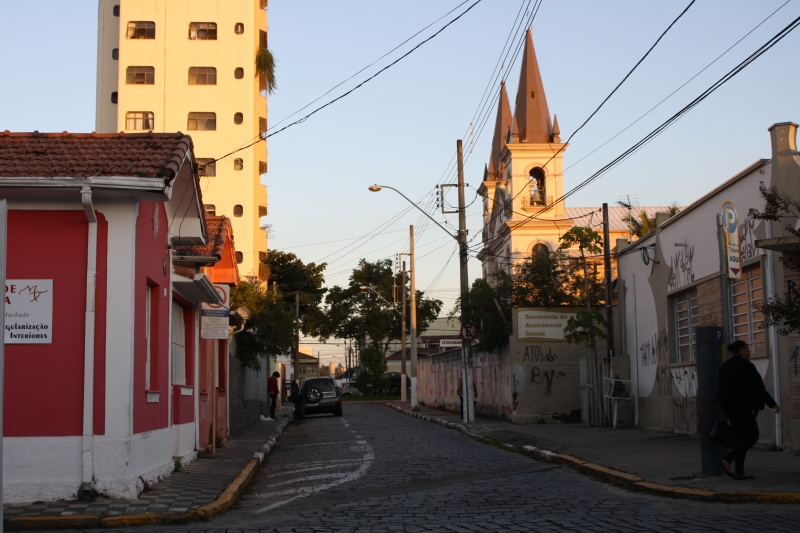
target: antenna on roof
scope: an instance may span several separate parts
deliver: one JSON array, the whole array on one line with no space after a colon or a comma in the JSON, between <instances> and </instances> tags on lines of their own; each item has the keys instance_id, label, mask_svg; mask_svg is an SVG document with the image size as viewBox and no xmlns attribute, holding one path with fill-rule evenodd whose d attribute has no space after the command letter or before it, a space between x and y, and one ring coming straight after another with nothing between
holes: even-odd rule
<instances>
[{"instance_id":1,"label":"antenna on roof","mask_svg":"<svg viewBox=\"0 0 800 533\"><path fill-rule=\"evenodd\" d=\"M632 225L633 221L632 216L632 212L633 206L639 206L638 195L626 195L624 196L620 196L618 203L619 205L628 209L628 224L629 228L628 243L632 242L632 238L633 230Z\"/></svg>"}]
</instances>

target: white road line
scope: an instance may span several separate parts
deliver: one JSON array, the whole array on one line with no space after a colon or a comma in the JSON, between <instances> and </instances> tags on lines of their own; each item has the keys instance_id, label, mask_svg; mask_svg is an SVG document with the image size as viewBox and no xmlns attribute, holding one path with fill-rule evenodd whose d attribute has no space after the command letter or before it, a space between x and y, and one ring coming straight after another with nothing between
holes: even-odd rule
<instances>
[{"instance_id":1,"label":"white road line","mask_svg":"<svg viewBox=\"0 0 800 533\"><path fill-rule=\"evenodd\" d=\"M311 487L301 487L273 493L259 494L258 497L277 496L282 496L294 493L295 496L272 504L255 511L255 515L271 510L300 498L306 497L312 494L326 490L348 482L356 480L359 478L371 468L374 457L371 447L367 444L366 446L370 451L363 456L361 466L356 470L347 474L343 477L332 482Z\"/></svg>"},{"instance_id":2,"label":"white road line","mask_svg":"<svg viewBox=\"0 0 800 533\"><path fill-rule=\"evenodd\" d=\"M288 471L281 472L274 475L278 476L303 472L321 470L334 468L338 468L345 465L352 464L356 464L361 461L350 461L346 462L343 462L331 465L323 466L317 466Z\"/></svg>"}]
</instances>

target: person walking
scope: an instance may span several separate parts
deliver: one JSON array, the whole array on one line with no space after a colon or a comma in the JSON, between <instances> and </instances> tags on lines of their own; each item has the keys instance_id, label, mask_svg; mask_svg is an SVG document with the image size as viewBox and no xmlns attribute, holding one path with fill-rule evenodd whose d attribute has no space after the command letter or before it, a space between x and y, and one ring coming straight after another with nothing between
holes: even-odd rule
<instances>
[{"instance_id":1,"label":"person walking","mask_svg":"<svg viewBox=\"0 0 800 533\"><path fill-rule=\"evenodd\" d=\"M304 418L305 399L296 379L292 381L290 392L291 391L290 401L294 404L294 416L293 418L295 423L300 423Z\"/></svg>"},{"instance_id":2,"label":"person walking","mask_svg":"<svg viewBox=\"0 0 800 533\"><path fill-rule=\"evenodd\" d=\"M280 391L279 386L278 378L280 377L280 372L275 371L268 380L268 392L270 399L270 415L267 420L271 421L275 421L275 414L277 403L277 398Z\"/></svg>"},{"instance_id":3,"label":"person walking","mask_svg":"<svg viewBox=\"0 0 800 533\"><path fill-rule=\"evenodd\" d=\"M752 475L744 473L744 464L746 453L759 440L759 430L756 420L757 414L767 406L774 409L776 413L780 413L780 408L765 388L762 378L755 366L749 361L750 355L749 347L744 341L738 340L726 346L732 355L719 369L719 388L715 399L730 423L734 439L735 446L723 460L721 464L726 474L737 479L753 479ZM735 463L735 471L730 470L733 463Z\"/></svg>"}]
</instances>

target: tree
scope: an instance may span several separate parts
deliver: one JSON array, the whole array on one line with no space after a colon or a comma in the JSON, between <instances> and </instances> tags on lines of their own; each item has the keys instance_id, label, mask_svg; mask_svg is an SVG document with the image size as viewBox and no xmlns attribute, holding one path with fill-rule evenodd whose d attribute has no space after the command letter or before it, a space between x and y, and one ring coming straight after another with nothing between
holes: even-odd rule
<instances>
[{"instance_id":1,"label":"tree","mask_svg":"<svg viewBox=\"0 0 800 533\"><path fill-rule=\"evenodd\" d=\"M656 224L655 217L649 217L646 211L642 209L636 216L632 216L624 217L622 220L630 225L632 234L637 237L641 237L656 229ZM668 210L669 218L673 217L680 212L680 207L677 201L669 206Z\"/></svg>"},{"instance_id":2,"label":"tree","mask_svg":"<svg viewBox=\"0 0 800 533\"><path fill-rule=\"evenodd\" d=\"M231 292L231 309L239 308L246 310L247 318L243 331L237 337L235 356L239 359L243 366L259 371L260 365L258 357L267 354L273 355L289 351L293 345L296 338L296 331L293 311L278 292L265 290L258 281L244 279Z\"/></svg>"},{"instance_id":3,"label":"tree","mask_svg":"<svg viewBox=\"0 0 800 533\"><path fill-rule=\"evenodd\" d=\"M559 250L561 250L578 247L580 252L581 261L583 265L584 277L584 293L583 298L588 310L592 305L590 288L587 264L585 252L588 252L594 255L599 255L602 251L603 241L599 233L588 227L577 226L573 226L559 238L560 243Z\"/></svg>"},{"instance_id":4,"label":"tree","mask_svg":"<svg viewBox=\"0 0 800 533\"><path fill-rule=\"evenodd\" d=\"M495 282L493 286L486 280L479 278L474 281L469 292L466 305L464 305L461 296L457 300L455 306L449 315L449 319L456 319L462 314L465 321L474 323L479 326L478 333L478 350L483 351L493 351L507 343L510 332L513 285L512 277L503 271L499 271L494 277Z\"/></svg>"},{"instance_id":5,"label":"tree","mask_svg":"<svg viewBox=\"0 0 800 533\"><path fill-rule=\"evenodd\" d=\"M767 187L762 181L759 187L759 191L766 204L762 212L754 208L749 210L749 216L757 220L782 223L784 230L793 237L800 239L800 229L798 229L798 220L800 220L800 201L792 199L789 195L778 190L776 186ZM766 326L779 326L779 334L786 335L800 332L800 295L795 291L789 290L784 298L779 297L769 298L761 307ZM800 272L800 256L784 254L780 259L786 269L796 272Z\"/></svg>"},{"instance_id":6,"label":"tree","mask_svg":"<svg viewBox=\"0 0 800 533\"><path fill-rule=\"evenodd\" d=\"M389 301L395 286L400 286L400 276L395 276L392 270L392 261L387 259L373 262L361 259L351 275L349 285L345 287L333 286L325 297L325 307L313 332L323 341L331 337L355 339L361 343L369 343L381 352L384 356L391 342L400 338L401 320L399 313L370 290L360 290L362 286L371 288ZM442 306L442 301L425 298L422 291L417 291L417 326L418 334L426 329L438 315ZM410 320L406 320L406 331L410 334ZM404 288L409 293L408 285Z\"/></svg>"},{"instance_id":7,"label":"tree","mask_svg":"<svg viewBox=\"0 0 800 533\"><path fill-rule=\"evenodd\" d=\"M266 89L268 94L272 94L277 88L275 73L275 67L276 61L274 56L271 51L267 48L265 44L261 44L257 49L255 57L255 77L263 76L266 80Z\"/></svg>"},{"instance_id":8,"label":"tree","mask_svg":"<svg viewBox=\"0 0 800 533\"><path fill-rule=\"evenodd\" d=\"M325 282L323 273L327 267L326 263L317 264L311 263L306 264L293 253L288 253L276 250L270 250L263 262L267 269L269 281L273 288L279 292L286 303L293 309L295 304L295 291L299 291L301 323L301 331L307 335L313 328L313 323L319 319L319 307L326 290L322 286Z\"/></svg>"}]
</instances>

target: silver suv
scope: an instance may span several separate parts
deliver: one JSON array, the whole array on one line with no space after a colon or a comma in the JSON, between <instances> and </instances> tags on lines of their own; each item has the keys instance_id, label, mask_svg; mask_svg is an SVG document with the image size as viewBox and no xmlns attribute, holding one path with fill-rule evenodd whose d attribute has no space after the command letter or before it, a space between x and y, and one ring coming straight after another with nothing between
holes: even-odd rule
<instances>
[{"instance_id":1,"label":"silver suv","mask_svg":"<svg viewBox=\"0 0 800 533\"><path fill-rule=\"evenodd\" d=\"M344 381L340 383L341 390L341 394L344 398L344 396L359 396L363 394L356 388L356 383L353 381Z\"/></svg>"}]
</instances>

